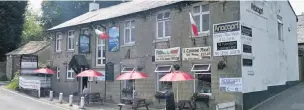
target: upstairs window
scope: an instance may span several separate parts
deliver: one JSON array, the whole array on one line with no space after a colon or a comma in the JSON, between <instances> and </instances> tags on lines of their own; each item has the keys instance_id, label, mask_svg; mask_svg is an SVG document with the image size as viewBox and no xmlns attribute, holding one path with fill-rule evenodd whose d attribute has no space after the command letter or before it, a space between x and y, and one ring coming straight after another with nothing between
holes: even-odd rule
<instances>
[{"instance_id":1,"label":"upstairs window","mask_svg":"<svg viewBox=\"0 0 304 110\"><path fill-rule=\"evenodd\" d=\"M74 71L72 68L67 67L66 70L67 70L67 74L66 72L67 77L65 78L70 79L74 79L73 75Z\"/></svg>"},{"instance_id":2,"label":"upstairs window","mask_svg":"<svg viewBox=\"0 0 304 110\"><path fill-rule=\"evenodd\" d=\"M75 31L68 31L68 50L74 50L74 39Z\"/></svg>"},{"instance_id":3,"label":"upstairs window","mask_svg":"<svg viewBox=\"0 0 304 110\"><path fill-rule=\"evenodd\" d=\"M169 38L170 36L171 31L169 30L171 30L170 23L170 12L165 12L157 14L157 29L156 27L157 31L157 39Z\"/></svg>"},{"instance_id":4,"label":"upstairs window","mask_svg":"<svg viewBox=\"0 0 304 110\"><path fill-rule=\"evenodd\" d=\"M57 33L56 36L55 40L56 38L55 43L55 50L56 52L60 52L61 51L61 47L62 35L61 33Z\"/></svg>"},{"instance_id":5,"label":"upstairs window","mask_svg":"<svg viewBox=\"0 0 304 110\"><path fill-rule=\"evenodd\" d=\"M134 43L135 41L135 20L129 20L131 21L126 21L124 25L124 43L126 44L130 43Z\"/></svg>"},{"instance_id":6,"label":"upstairs window","mask_svg":"<svg viewBox=\"0 0 304 110\"><path fill-rule=\"evenodd\" d=\"M198 29L199 33L208 33L209 31L209 13L210 13L209 9L209 5L208 4L206 5L200 5L194 6L192 10L193 16L193 18L195 22Z\"/></svg>"},{"instance_id":7,"label":"upstairs window","mask_svg":"<svg viewBox=\"0 0 304 110\"><path fill-rule=\"evenodd\" d=\"M96 37L96 43L97 41L96 46L96 66L104 66L106 63L106 51L105 44L105 40L101 40L100 38ZM99 27L98 26L98 30L103 31L104 31L103 28Z\"/></svg>"}]
</instances>

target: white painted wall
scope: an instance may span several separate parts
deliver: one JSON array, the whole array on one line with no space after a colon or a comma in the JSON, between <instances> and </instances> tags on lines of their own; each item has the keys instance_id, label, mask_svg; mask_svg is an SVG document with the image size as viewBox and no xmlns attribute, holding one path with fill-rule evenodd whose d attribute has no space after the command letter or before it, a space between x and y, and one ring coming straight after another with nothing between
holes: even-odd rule
<instances>
[{"instance_id":1,"label":"white painted wall","mask_svg":"<svg viewBox=\"0 0 304 110\"><path fill-rule=\"evenodd\" d=\"M265 2L261 1L241 1L240 4L241 20L241 24L246 26L252 28L252 41L253 63L253 67L242 67L243 87L243 93L267 90L267 86L284 85L288 81L292 81L299 80L298 57L297 43L296 30L296 17L293 12L287 1L269 1ZM284 41L280 41L278 38L277 19L277 14L282 17L283 25L283 31ZM260 15L251 9L251 2L255 3L258 7L263 8L263 14ZM247 75L250 70L254 71L254 75ZM290 31L288 30L290 27Z\"/></svg>"}]
</instances>

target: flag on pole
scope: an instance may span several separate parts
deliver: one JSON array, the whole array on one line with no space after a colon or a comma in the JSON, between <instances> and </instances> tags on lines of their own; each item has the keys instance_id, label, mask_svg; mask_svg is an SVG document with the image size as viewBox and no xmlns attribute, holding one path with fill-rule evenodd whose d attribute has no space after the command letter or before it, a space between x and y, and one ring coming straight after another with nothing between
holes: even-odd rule
<instances>
[{"instance_id":1,"label":"flag on pole","mask_svg":"<svg viewBox=\"0 0 304 110\"><path fill-rule=\"evenodd\" d=\"M97 34L99 38L103 40L109 38L109 37L106 33L101 31L97 29L95 29L95 33Z\"/></svg>"},{"instance_id":2,"label":"flag on pole","mask_svg":"<svg viewBox=\"0 0 304 110\"><path fill-rule=\"evenodd\" d=\"M199 36L198 35L198 29L192 15L190 11L189 13L190 19L192 31L192 33L194 36L195 37Z\"/></svg>"}]
</instances>

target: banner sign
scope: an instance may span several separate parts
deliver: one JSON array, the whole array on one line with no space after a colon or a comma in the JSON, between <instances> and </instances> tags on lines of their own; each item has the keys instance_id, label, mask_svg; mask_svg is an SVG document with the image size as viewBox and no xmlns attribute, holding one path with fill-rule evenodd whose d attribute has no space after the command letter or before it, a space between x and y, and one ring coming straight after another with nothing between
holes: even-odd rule
<instances>
[{"instance_id":1,"label":"banner sign","mask_svg":"<svg viewBox=\"0 0 304 110\"><path fill-rule=\"evenodd\" d=\"M80 35L79 38L79 53L89 53L90 51L90 36L86 35Z\"/></svg>"},{"instance_id":2,"label":"banner sign","mask_svg":"<svg viewBox=\"0 0 304 110\"><path fill-rule=\"evenodd\" d=\"M19 77L19 86L26 89L31 89L40 90L41 83L40 80L33 80L22 78L24 77Z\"/></svg>"},{"instance_id":3,"label":"banner sign","mask_svg":"<svg viewBox=\"0 0 304 110\"><path fill-rule=\"evenodd\" d=\"M232 22L222 23L213 25L213 38L214 56L219 56L236 55L240 55L241 53L241 30L240 21L234 21Z\"/></svg>"},{"instance_id":4,"label":"banner sign","mask_svg":"<svg viewBox=\"0 0 304 110\"><path fill-rule=\"evenodd\" d=\"M32 74L34 73L34 69L35 71L38 67L38 56L36 55L21 55L20 60L20 74Z\"/></svg>"},{"instance_id":5,"label":"banner sign","mask_svg":"<svg viewBox=\"0 0 304 110\"><path fill-rule=\"evenodd\" d=\"M199 47L187 48L183 48L182 55L183 60L200 60L206 57L211 57L211 46L207 46L209 47Z\"/></svg>"},{"instance_id":6,"label":"banner sign","mask_svg":"<svg viewBox=\"0 0 304 110\"><path fill-rule=\"evenodd\" d=\"M175 48L161 49L155 49L155 60L156 62L169 61L179 61L180 59L180 47L173 47Z\"/></svg>"},{"instance_id":7,"label":"banner sign","mask_svg":"<svg viewBox=\"0 0 304 110\"><path fill-rule=\"evenodd\" d=\"M108 46L109 52L116 52L120 50L120 41L119 28L117 27L113 27L109 28L109 42Z\"/></svg>"},{"instance_id":8,"label":"banner sign","mask_svg":"<svg viewBox=\"0 0 304 110\"><path fill-rule=\"evenodd\" d=\"M220 90L226 92L242 92L242 78L220 78Z\"/></svg>"}]
</instances>

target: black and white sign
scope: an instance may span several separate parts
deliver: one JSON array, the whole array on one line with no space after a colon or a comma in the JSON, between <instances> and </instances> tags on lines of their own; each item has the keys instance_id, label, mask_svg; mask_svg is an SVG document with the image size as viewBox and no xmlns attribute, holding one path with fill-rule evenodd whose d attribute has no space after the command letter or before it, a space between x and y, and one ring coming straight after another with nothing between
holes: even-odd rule
<instances>
[{"instance_id":1,"label":"black and white sign","mask_svg":"<svg viewBox=\"0 0 304 110\"><path fill-rule=\"evenodd\" d=\"M23 74L32 74L35 72L32 72L38 68L38 56L36 55L21 55L20 60L20 73Z\"/></svg>"},{"instance_id":2,"label":"black and white sign","mask_svg":"<svg viewBox=\"0 0 304 110\"><path fill-rule=\"evenodd\" d=\"M253 63L252 59L244 59L242 60L243 62L243 66L252 66L253 64Z\"/></svg>"},{"instance_id":3,"label":"black and white sign","mask_svg":"<svg viewBox=\"0 0 304 110\"><path fill-rule=\"evenodd\" d=\"M214 56L220 56L235 55L239 55L242 53L241 50L241 29L240 22L238 21L234 21L232 22L222 23L213 25L213 36Z\"/></svg>"}]
</instances>

